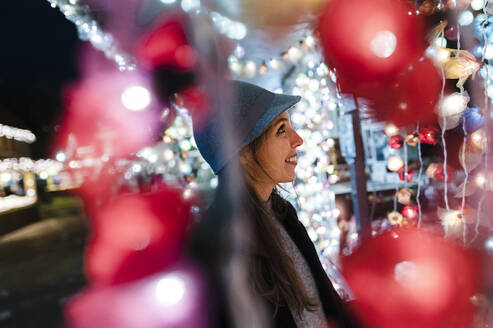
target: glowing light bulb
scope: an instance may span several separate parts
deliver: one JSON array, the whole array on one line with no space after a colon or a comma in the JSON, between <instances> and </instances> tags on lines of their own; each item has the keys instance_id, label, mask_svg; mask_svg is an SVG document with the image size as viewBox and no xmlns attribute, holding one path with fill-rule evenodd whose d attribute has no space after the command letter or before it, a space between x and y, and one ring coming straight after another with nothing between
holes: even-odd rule
<instances>
[{"instance_id":1,"label":"glowing light bulb","mask_svg":"<svg viewBox=\"0 0 493 328\"><path fill-rule=\"evenodd\" d=\"M301 58L302 57L302 53L300 49L296 47L292 47L288 50L287 55L287 57L290 61L294 63L298 62Z\"/></svg>"},{"instance_id":2,"label":"glowing light bulb","mask_svg":"<svg viewBox=\"0 0 493 328\"><path fill-rule=\"evenodd\" d=\"M473 21L474 20L474 16L472 12L468 10L463 12L459 15L458 20L459 25L464 26L470 25Z\"/></svg>"},{"instance_id":3,"label":"glowing light bulb","mask_svg":"<svg viewBox=\"0 0 493 328\"><path fill-rule=\"evenodd\" d=\"M160 280L159 280L155 288L155 296L159 301L168 306L178 304L184 297L186 293L186 285L182 278L174 274L169 274Z\"/></svg>"},{"instance_id":4,"label":"glowing light bulb","mask_svg":"<svg viewBox=\"0 0 493 328\"><path fill-rule=\"evenodd\" d=\"M55 155L57 156L55 157L57 161L61 162L65 162L66 158L66 154L63 152L59 152Z\"/></svg>"},{"instance_id":5,"label":"glowing light bulb","mask_svg":"<svg viewBox=\"0 0 493 328\"><path fill-rule=\"evenodd\" d=\"M5 182L9 182L12 178L12 175L10 173L6 172L5 172L0 175L0 180L5 183Z\"/></svg>"},{"instance_id":6,"label":"glowing light bulb","mask_svg":"<svg viewBox=\"0 0 493 328\"><path fill-rule=\"evenodd\" d=\"M151 102L151 94L147 88L140 86L133 86L128 88L122 93L121 100L124 106L128 109L134 111L139 111L143 110L148 107Z\"/></svg>"},{"instance_id":7,"label":"glowing light bulb","mask_svg":"<svg viewBox=\"0 0 493 328\"><path fill-rule=\"evenodd\" d=\"M387 165L388 169L393 172L397 172L398 170L404 166L404 162L401 157L397 156L393 156L389 158Z\"/></svg>"},{"instance_id":8,"label":"glowing light bulb","mask_svg":"<svg viewBox=\"0 0 493 328\"><path fill-rule=\"evenodd\" d=\"M478 173L475 178L475 184L482 188L485 184L486 182L486 178L484 174L485 173Z\"/></svg>"},{"instance_id":9,"label":"glowing light bulb","mask_svg":"<svg viewBox=\"0 0 493 328\"><path fill-rule=\"evenodd\" d=\"M483 6L483 4L484 0L472 0L470 6L471 4L471 8L476 11L481 10L482 10Z\"/></svg>"},{"instance_id":10,"label":"glowing light bulb","mask_svg":"<svg viewBox=\"0 0 493 328\"><path fill-rule=\"evenodd\" d=\"M255 76L256 74L257 67L254 61L247 61L244 66L243 71L243 75L248 78L251 78Z\"/></svg>"},{"instance_id":11,"label":"glowing light bulb","mask_svg":"<svg viewBox=\"0 0 493 328\"><path fill-rule=\"evenodd\" d=\"M161 3L166 4L172 4L176 2L176 0L160 0Z\"/></svg>"},{"instance_id":12,"label":"glowing light bulb","mask_svg":"<svg viewBox=\"0 0 493 328\"><path fill-rule=\"evenodd\" d=\"M393 124L389 124L385 127L384 132L385 134L390 137L395 135L399 134L399 129Z\"/></svg>"},{"instance_id":13,"label":"glowing light bulb","mask_svg":"<svg viewBox=\"0 0 493 328\"><path fill-rule=\"evenodd\" d=\"M467 93L468 92L461 93L457 93L457 92L444 97L438 109L439 110L438 114L442 117L446 117L453 116L460 114L466 109L469 101L469 97Z\"/></svg>"},{"instance_id":14,"label":"glowing light bulb","mask_svg":"<svg viewBox=\"0 0 493 328\"><path fill-rule=\"evenodd\" d=\"M382 58L387 58L391 56L394 52L396 48L397 42L396 36L390 31L386 30L378 31L375 36L371 42L371 50L377 57Z\"/></svg>"},{"instance_id":15,"label":"glowing light bulb","mask_svg":"<svg viewBox=\"0 0 493 328\"><path fill-rule=\"evenodd\" d=\"M41 171L39 175L41 179L46 180L48 177L48 173L45 171Z\"/></svg>"},{"instance_id":16,"label":"glowing light bulb","mask_svg":"<svg viewBox=\"0 0 493 328\"><path fill-rule=\"evenodd\" d=\"M480 130L478 130L471 134L471 138L472 142L475 147L482 148L485 146L485 142L484 131Z\"/></svg>"}]
</instances>

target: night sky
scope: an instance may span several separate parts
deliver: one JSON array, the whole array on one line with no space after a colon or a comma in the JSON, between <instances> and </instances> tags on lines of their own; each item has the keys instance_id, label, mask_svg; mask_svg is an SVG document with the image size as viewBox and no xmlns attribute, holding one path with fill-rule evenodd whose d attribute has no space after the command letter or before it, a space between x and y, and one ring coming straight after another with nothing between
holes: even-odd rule
<instances>
[{"instance_id":1,"label":"night sky","mask_svg":"<svg viewBox=\"0 0 493 328\"><path fill-rule=\"evenodd\" d=\"M31 146L32 158L42 158L48 156L51 139L55 132L56 124L62 109L62 90L63 86L77 79L78 74L74 54L80 45L74 25L63 17L58 9L53 9L46 0L21 0L7 1L0 1L0 38L1 42L0 51L0 123L31 130L39 139Z\"/></svg>"}]
</instances>

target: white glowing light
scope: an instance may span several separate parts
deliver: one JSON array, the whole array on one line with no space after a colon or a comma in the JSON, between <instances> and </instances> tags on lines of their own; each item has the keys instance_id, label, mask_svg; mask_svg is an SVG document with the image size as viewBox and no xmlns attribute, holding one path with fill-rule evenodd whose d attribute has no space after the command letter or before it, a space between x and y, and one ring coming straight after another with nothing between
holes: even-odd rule
<instances>
[{"instance_id":1,"label":"white glowing light","mask_svg":"<svg viewBox=\"0 0 493 328\"><path fill-rule=\"evenodd\" d=\"M137 173L141 172L142 168L143 167L139 164L134 164L132 167L132 171L136 173Z\"/></svg>"},{"instance_id":2,"label":"white glowing light","mask_svg":"<svg viewBox=\"0 0 493 328\"><path fill-rule=\"evenodd\" d=\"M375 36L371 42L371 50L377 57L382 58L387 58L391 56L394 52L396 48L397 42L396 36L392 32L387 30L377 32Z\"/></svg>"},{"instance_id":3,"label":"white glowing light","mask_svg":"<svg viewBox=\"0 0 493 328\"><path fill-rule=\"evenodd\" d=\"M46 180L48 177L49 176L47 172L45 171L41 171L39 175L41 179Z\"/></svg>"},{"instance_id":4,"label":"white glowing light","mask_svg":"<svg viewBox=\"0 0 493 328\"><path fill-rule=\"evenodd\" d=\"M200 7L200 0L182 0L181 4L181 8L186 12L190 11L194 9L199 9Z\"/></svg>"},{"instance_id":5,"label":"white glowing light","mask_svg":"<svg viewBox=\"0 0 493 328\"><path fill-rule=\"evenodd\" d=\"M444 117L454 116L462 113L467 107L469 101L469 97L466 92L464 93L457 93L457 92L443 98L443 99L439 108L439 116Z\"/></svg>"},{"instance_id":6,"label":"white glowing light","mask_svg":"<svg viewBox=\"0 0 493 328\"><path fill-rule=\"evenodd\" d=\"M312 47L315 45L315 40L313 36L310 35L305 38L305 44L309 47L311 48Z\"/></svg>"},{"instance_id":7,"label":"white glowing light","mask_svg":"<svg viewBox=\"0 0 493 328\"><path fill-rule=\"evenodd\" d=\"M33 143L36 139L35 135L30 131L28 130L15 128L10 126L0 124L0 137L5 137L8 139L12 139L23 142L29 143Z\"/></svg>"},{"instance_id":8,"label":"white glowing light","mask_svg":"<svg viewBox=\"0 0 493 328\"><path fill-rule=\"evenodd\" d=\"M294 63L298 62L301 58L302 57L302 53L300 49L296 47L292 47L288 50L287 55L289 60Z\"/></svg>"},{"instance_id":9,"label":"white glowing light","mask_svg":"<svg viewBox=\"0 0 493 328\"><path fill-rule=\"evenodd\" d=\"M435 46L445 48L447 45L447 39L444 37L440 37L436 38L435 42Z\"/></svg>"},{"instance_id":10,"label":"white glowing light","mask_svg":"<svg viewBox=\"0 0 493 328\"><path fill-rule=\"evenodd\" d=\"M467 10L463 12L459 15L458 20L459 25L464 26L470 25L473 21L474 20L474 16L472 12Z\"/></svg>"},{"instance_id":11,"label":"white glowing light","mask_svg":"<svg viewBox=\"0 0 493 328\"><path fill-rule=\"evenodd\" d=\"M271 59L269 62L269 66L273 69L276 70L280 68L280 63L279 61L275 59Z\"/></svg>"},{"instance_id":12,"label":"white glowing light","mask_svg":"<svg viewBox=\"0 0 493 328\"><path fill-rule=\"evenodd\" d=\"M169 274L157 282L155 290L155 295L158 300L164 304L168 306L174 305L179 303L184 297L187 291L185 282L182 278L174 274Z\"/></svg>"},{"instance_id":13,"label":"white glowing light","mask_svg":"<svg viewBox=\"0 0 493 328\"><path fill-rule=\"evenodd\" d=\"M65 162L66 158L66 154L63 152L58 152L56 155L56 160L60 162Z\"/></svg>"},{"instance_id":14,"label":"white glowing light","mask_svg":"<svg viewBox=\"0 0 493 328\"><path fill-rule=\"evenodd\" d=\"M176 0L160 0L161 3L166 4L172 4L176 2Z\"/></svg>"},{"instance_id":15,"label":"white glowing light","mask_svg":"<svg viewBox=\"0 0 493 328\"><path fill-rule=\"evenodd\" d=\"M486 0L472 0L470 6L471 4L471 8L476 11L481 10L482 10L483 6L483 2Z\"/></svg>"},{"instance_id":16,"label":"white glowing light","mask_svg":"<svg viewBox=\"0 0 493 328\"><path fill-rule=\"evenodd\" d=\"M173 159L174 155L174 153L171 149L167 149L163 151L163 158L165 161L169 161L169 160Z\"/></svg>"},{"instance_id":17,"label":"white glowing light","mask_svg":"<svg viewBox=\"0 0 493 328\"><path fill-rule=\"evenodd\" d=\"M246 61L243 70L243 75L248 78L251 78L255 76L256 74L257 67L254 61Z\"/></svg>"},{"instance_id":18,"label":"white glowing light","mask_svg":"<svg viewBox=\"0 0 493 328\"><path fill-rule=\"evenodd\" d=\"M446 49L442 48L438 48L435 53L435 55L438 61L443 63L447 61L450 57L450 51Z\"/></svg>"},{"instance_id":19,"label":"white glowing light","mask_svg":"<svg viewBox=\"0 0 493 328\"><path fill-rule=\"evenodd\" d=\"M484 174L485 173L478 173L476 176L475 181L476 185L480 186L478 187L482 187L484 186L486 182L486 178Z\"/></svg>"},{"instance_id":20,"label":"white glowing light","mask_svg":"<svg viewBox=\"0 0 493 328\"><path fill-rule=\"evenodd\" d=\"M493 45L489 44L486 46L485 55L485 59L489 59L487 60L493 59Z\"/></svg>"},{"instance_id":21,"label":"white glowing light","mask_svg":"<svg viewBox=\"0 0 493 328\"><path fill-rule=\"evenodd\" d=\"M399 130L394 124L389 124L385 127L384 132L385 134L390 137L395 135L399 134L400 131Z\"/></svg>"},{"instance_id":22,"label":"white glowing light","mask_svg":"<svg viewBox=\"0 0 493 328\"><path fill-rule=\"evenodd\" d=\"M1 181L5 183L10 181L12 179L12 175L10 173L6 172L2 173L1 172L0 179Z\"/></svg>"},{"instance_id":23,"label":"white glowing light","mask_svg":"<svg viewBox=\"0 0 493 328\"><path fill-rule=\"evenodd\" d=\"M121 100L124 106L128 109L134 111L139 111L143 110L148 107L151 102L151 94L147 88L140 86L133 86L128 88L122 93Z\"/></svg>"},{"instance_id":24,"label":"white glowing light","mask_svg":"<svg viewBox=\"0 0 493 328\"><path fill-rule=\"evenodd\" d=\"M387 166L390 171L395 172L396 172L404 166L404 162L401 157L397 156L393 156L388 159L388 161Z\"/></svg>"},{"instance_id":25,"label":"white glowing light","mask_svg":"<svg viewBox=\"0 0 493 328\"><path fill-rule=\"evenodd\" d=\"M490 237L490 238L486 240L485 245L486 250L491 252L492 250L493 252L493 237Z\"/></svg>"}]
</instances>

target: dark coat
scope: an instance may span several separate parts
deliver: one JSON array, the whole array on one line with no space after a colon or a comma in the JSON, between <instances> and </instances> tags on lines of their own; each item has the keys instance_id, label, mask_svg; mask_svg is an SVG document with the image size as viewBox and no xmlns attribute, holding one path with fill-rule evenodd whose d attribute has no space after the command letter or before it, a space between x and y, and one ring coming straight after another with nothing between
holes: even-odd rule
<instances>
[{"instance_id":1,"label":"dark coat","mask_svg":"<svg viewBox=\"0 0 493 328\"><path fill-rule=\"evenodd\" d=\"M295 209L289 204L286 210L286 215L279 220L302 254L309 266L315 280L324 312L328 319L329 323L337 327L361 327L353 314L349 310L347 306L341 299L335 290L320 262L317 252L303 225L298 219ZM284 306L279 308L277 313L274 317L274 326L287 328L296 326L295 322L288 307ZM272 313L274 315L274 306L270 305Z\"/></svg>"},{"instance_id":2,"label":"dark coat","mask_svg":"<svg viewBox=\"0 0 493 328\"><path fill-rule=\"evenodd\" d=\"M208 307L210 327L233 327L231 314L228 308L229 302L227 298L228 293L225 291L224 278L221 268L228 255L228 243L223 237L229 235L227 231L233 211L230 202L218 201L219 197L209 209L203 221L192 231L189 247L190 257L196 260L197 264L201 267L207 281ZM302 254L310 268L317 286L323 309L331 328L342 328L363 327L358 321L338 295L321 264L317 252L304 227L298 219L296 211L290 203L279 220ZM274 327L281 327L286 328L297 327L288 306L280 306L276 313L274 305L266 301L268 313L272 319Z\"/></svg>"}]
</instances>

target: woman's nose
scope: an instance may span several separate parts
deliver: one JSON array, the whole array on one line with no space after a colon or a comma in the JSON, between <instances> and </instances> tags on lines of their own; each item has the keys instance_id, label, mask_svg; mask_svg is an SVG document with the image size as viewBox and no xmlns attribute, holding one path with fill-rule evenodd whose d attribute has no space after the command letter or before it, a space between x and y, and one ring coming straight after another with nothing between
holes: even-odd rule
<instances>
[{"instance_id":1,"label":"woman's nose","mask_svg":"<svg viewBox=\"0 0 493 328\"><path fill-rule=\"evenodd\" d=\"M295 148L296 148L302 145L303 144L303 140L296 131L293 131L292 147Z\"/></svg>"}]
</instances>

